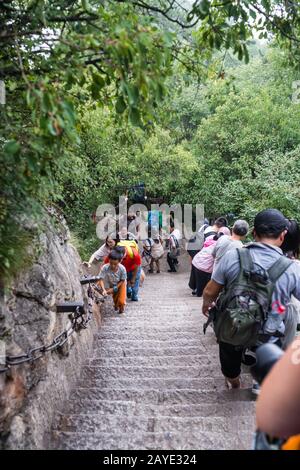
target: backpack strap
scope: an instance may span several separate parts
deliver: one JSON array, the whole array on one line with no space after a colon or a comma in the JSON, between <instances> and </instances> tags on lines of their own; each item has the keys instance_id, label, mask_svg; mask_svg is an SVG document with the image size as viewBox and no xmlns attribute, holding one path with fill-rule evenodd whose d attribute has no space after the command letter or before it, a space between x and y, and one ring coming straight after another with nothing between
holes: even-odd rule
<instances>
[{"instance_id":1,"label":"backpack strap","mask_svg":"<svg viewBox=\"0 0 300 470\"><path fill-rule=\"evenodd\" d=\"M254 266L253 261L249 250L245 247L241 247L243 248L237 248L238 254L239 254L240 266L241 271L243 270L250 273L252 270L253 272Z\"/></svg>"},{"instance_id":2,"label":"backpack strap","mask_svg":"<svg viewBox=\"0 0 300 470\"><path fill-rule=\"evenodd\" d=\"M208 233L204 234L204 238L205 240L210 236L215 235L218 233L214 231L210 231L212 232L206 232Z\"/></svg>"},{"instance_id":3,"label":"backpack strap","mask_svg":"<svg viewBox=\"0 0 300 470\"><path fill-rule=\"evenodd\" d=\"M282 255L278 260L276 260L274 264L267 270L270 279L272 283L275 283L293 262L293 261Z\"/></svg>"}]
</instances>

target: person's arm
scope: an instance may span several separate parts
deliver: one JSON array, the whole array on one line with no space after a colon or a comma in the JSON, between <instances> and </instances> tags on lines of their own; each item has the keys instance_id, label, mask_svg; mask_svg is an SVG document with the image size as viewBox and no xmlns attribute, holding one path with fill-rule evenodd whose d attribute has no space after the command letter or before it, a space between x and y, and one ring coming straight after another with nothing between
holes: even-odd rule
<instances>
[{"instance_id":1,"label":"person's arm","mask_svg":"<svg viewBox=\"0 0 300 470\"><path fill-rule=\"evenodd\" d=\"M102 290L102 295L105 296L107 295L107 292L104 285L104 280L102 279L101 278L98 282L98 284Z\"/></svg>"},{"instance_id":2,"label":"person's arm","mask_svg":"<svg viewBox=\"0 0 300 470\"><path fill-rule=\"evenodd\" d=\"M209 310L218 297L224 286L226 282L228 266L227 261L225 256L221 261L217 269L213 271L211 279L206 286L203 292L203 301L202 312L207 318L209 314Z\"/></svg>"},{"instance_id":3,"label":"person's arm","mask_svg":"<svg viewBox=\"0 0 300 470\"><path fill-rule=\"evenodd\" d=\"M300 337L294 341L281 359L273 367L271 371L267 376L262 385L260 394L257 403L256 412L257 428L262 431L273 437L286 438L300 433Z\"/></svg>"},{"instance_id":4,"label":"person's arm","mask_svg":"<svg viewBox=\"0 0 300 470\"><path fill-rule=\"evenodd\" d=\"M202 311L205 316L208 316L209 312L209 308L213 306L213 302L215 302L223 288L223 284L218 284L215 280L210 280L206 286L203 292L203 302Z\"/></svg>"}]
</instances>

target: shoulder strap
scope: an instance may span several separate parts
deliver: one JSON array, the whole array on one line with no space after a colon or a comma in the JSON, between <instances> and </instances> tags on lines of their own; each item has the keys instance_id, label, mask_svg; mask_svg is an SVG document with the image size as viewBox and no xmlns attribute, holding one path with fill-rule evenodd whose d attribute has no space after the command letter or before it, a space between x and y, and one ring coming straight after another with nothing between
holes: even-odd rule
<instances>
[{"instance_id":1,"label":"shoulder strap","mask_svg":"<svg viewBox=\"0 0 300 470\"><path fill-rule=\"evenodd\" d=\"M272 282L274 284L287 269L292 263L292 262L294 262L283 255L277 260L276 260L274 264L269 268L268 273L269 277Z\"/></svg>"},{"instance_id":2,"label":"shoulder strap","mask_svg":"<svg viewBox=\"0 0 300 470\"><path fill-rule=\"evenodd\" d=\"M216 235L216 232L214 231L210 231L212 232L206 232L208 233L204 234L204 239L208 238L209 236Z\"/></svg>"},{"instance_id":3,"label":"shoulder strap","mask_svg":"<svg viewBox=\"0 0 300 470\"><path fill-rule=\"evenodd\" d=\"M252 257L249 250L245 247L241 247L243 248L237 248L237 249L239 256L241 270L246 270L244 271L250 272L254 269L254 265L253 262Z\"/></svg>"}]
</instances>

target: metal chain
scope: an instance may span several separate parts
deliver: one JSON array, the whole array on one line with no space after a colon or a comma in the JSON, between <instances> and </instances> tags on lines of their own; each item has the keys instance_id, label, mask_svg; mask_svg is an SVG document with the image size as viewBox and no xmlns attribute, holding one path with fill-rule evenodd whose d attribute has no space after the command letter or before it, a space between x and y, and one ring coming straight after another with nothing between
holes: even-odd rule
<instances>
[{"instance_id":1,"label":"metal chain","mask_svg":"<svg viewBox=\"0 0 300 470\"><path fill-rule=\"evenodd\" d=\"M32 348L29 352L14 356L6 356L4 367L0 369L0 374L9 371L11 366L19 365L28 362L33 362L41 358L46 353L57 349L63 346L71 335L81 329L87 329L88 323L92 320L93 310L93 303L94 299L96 302L103 301L103 296L99 297L95 295L95 291L101 292L95 284L93 287L89 284L87 293L88 297L88 306L87 313L82 313L79 308L73 313L68 316L71 322L71 326L55 337L50 344L34 348Z\"/></svg>"}]
</instances>

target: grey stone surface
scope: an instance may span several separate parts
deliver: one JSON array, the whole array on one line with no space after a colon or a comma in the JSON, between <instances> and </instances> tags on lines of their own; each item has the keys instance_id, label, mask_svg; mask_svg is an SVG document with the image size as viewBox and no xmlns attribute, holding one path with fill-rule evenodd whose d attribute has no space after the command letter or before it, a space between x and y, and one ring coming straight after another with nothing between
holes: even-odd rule
<instances>
[{"instance_id":1,"label":"grey stone surface","mask_svg":"<svg viewBox=\"0 0 300 470\"><path fill-rule=\"evenodd\" d=\"M182 268L180 273L174 275L164 272L148 276L141 291L140 302L128 304L125 314L120 317L108 308L104 316L103 326L96 338L92 355L87 360L76 386L56 417L52 427L53 431L49 448L68 449L163 449L170 450L199 449L250 449L254 427L254 403L250 388L251 380L246 370L243 376L243 388L239 390L226 390L218 359L218 350L212 330L208 331L206 337L202 333L203 319L200 300L192 296L187 286L188 272Z\"/></svg>"},{"instance_id":2,"label":"grey stone surface","mask_svg":"<svg viewBox=\"0 0 300 470\"><path fill-rule=\"evenodd\" d=\"M56 304L65 301L86 299L86 295L79 282L81 260L76 250L70 242L68 230L64 220L53 210L53 215L45 216L44 230L35 242L39 247L39 254L30 268L19 274L10 289L0 301L1 306L0 333L6 348L6 353L12 355L26 353L29 349L50 343L55 336L65 329L69 322L67 314L56 314ZM63 403L80 376L81 365L91 352L93 337L100 326L100 313L95 309L94 319L89 328L69 337L68 342L59 352L48 353L41 359L34 362L12 367L10 374L0 374L0 447L7 449L43 448L45 437L58 404Z\"/></svg>"}]
</instances>

